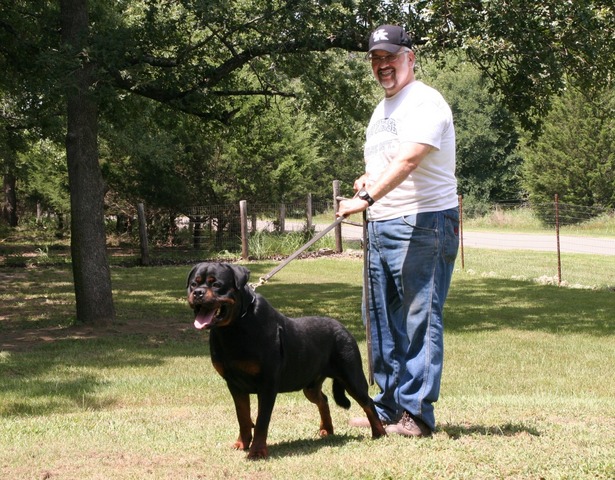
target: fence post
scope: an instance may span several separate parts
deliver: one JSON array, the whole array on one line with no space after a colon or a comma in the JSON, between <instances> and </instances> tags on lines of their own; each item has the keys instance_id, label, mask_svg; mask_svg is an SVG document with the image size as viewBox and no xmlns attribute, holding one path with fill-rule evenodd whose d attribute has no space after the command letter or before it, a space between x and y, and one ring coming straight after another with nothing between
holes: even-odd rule
<instances>
[{"instance_id":1,"label":"fence post","mask_svg":"<svg viewBox=\"0 0 615 480\"><path fill-rule=\"evenodd\" d=\"M308 235L311 231L312 227L313 216L313 213L312 194L308 192L306 200L306 231Z\"/></svg>"},{"instance_id":2,"label":"fence post","mask_svg":"<svg viewBox=\"0 0 615 480\"><path fill-rule=\"evenodd\" d=\"M465 267L464 254L463 231L463 195L458 195L459 203L459 229L460 247L461 261L461 265L462 271Z\"/></svg>"},{"instance_id":3,"label":"fence post","mask_svg":"<svg viewBox=\"0 0 615 480\"><path fill-rule=\"evenodd\" d=\"M286 206L284 203L280 204L279 214L278 225L279 231L282 235L285 231L285 226L286 210Z\"/></svg>"},{"instance_id":4,"label":"fence post","mask_svg":"<svg viewBox=\"0 0 615 480\"><path fill-rule=\"evenodd\" d=\"M340 253L343 251L342 240L342 228L340 223L334 228L334 232L336 249L335 248L336 253ZM339 202L338 198L340 195L340 184L339 180L333 180L333 198L334 212L337 213L339 206Z\"/></svg>"},{"instance_id":5,"label":"fence post","mask_svg":"<svg viewBox=\"0 0 615 480\"><path fill-rule=\"evenodd\" d=\"M555 215L556 237L557 250L558 280L558 286L561 286L561 260L560 241L559 208L559 198L558 194L555 194Z\"/></svg>"},{"instance_id":6,"label":"fence post","mask_svg":"<svg viewBox=\"0 0 615 480\"><path fill-rule=\"evenodd\" d=\"M149 265L149 258L148 241L146 225L146 221L143 203L139 203L137 208L138 212L139 229L140 243L141 261L141 265Z\"/></svg>"},{"instance_id":7,"label":"fence post","mask_svg":"<svg viewBox=\"0 0 615 480\"><path fill-rule=\"evenodd\" d=\"M247 201L241 200L239 204L240 210L241 237L242 245L242 260L248 260L249 255L248 244L248 240L247 207Z\"/></svg>"}]
</instances>

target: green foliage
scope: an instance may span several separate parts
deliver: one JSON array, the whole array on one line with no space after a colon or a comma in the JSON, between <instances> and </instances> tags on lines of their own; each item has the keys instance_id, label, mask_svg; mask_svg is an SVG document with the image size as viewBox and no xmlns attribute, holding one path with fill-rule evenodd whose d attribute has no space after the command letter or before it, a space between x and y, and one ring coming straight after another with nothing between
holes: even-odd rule
<instances>
[{"instance_id":1,"label":"green foliage","mask_svg":"<svg viewBox=\"0 0 615 480\"><path fill-rule=\"evenodd\" d=\"M329 198L331 190L331 181L335 179L340 180L343 193L350 194L353 182L364 171L363 148L366 127L373 109L382 97L382 89L372 77L372 72L364 54L333 49L326 52L314 54L306 54L288 59L291 69L289 74L301 80L298 97L301 109L309 115L310 121L319 133L318 149L323 159L319 176L325 184L323 189L310 190L320 198Z\"/></svg>"},{"instance_id":2,"label":"green foliage","mask_svg":"<svg viewBox=\"0 0 615 480\"><path fill-rule=\"evenodd\" d=\"M523 151L525 162L523 175L525 186L530 193L530 198L533 203L543 203L552 202L556 193L562 203L587 206L615 207L615 114L615 92L612 88L602 92L598 97L590 98L573 89L554 101L554 109L545 120L544 134L534 143L526 142Z\"/></svg>"},{"instance_id":3,"label":"green foliage","mask_svg":"<svg viewBox=\"0 0 615 480\"><path fill-rule=\"evenodd\" d=\"M467 52L469 59L492 79L494 89L501 93L508 108L517 115L526 129L535 130L549 109L552 96L563 90L570 81L588 92L597 92L608 83L615 68L615 44L612 40L615 32L615 8L611 0L589 0L577 1L543 0L539 2L528 2L524 0L498 0L483 2L418 0L410 2L407 24L426 42L425 49L438 55L450 49L461 48Z\"/></svg>"},{"instance_id":4,"label":"green foliage","mask_svg":"<svg viewBox=\"0 0 615 480\"><path fill-rule=\"evenodd\" d=\"M124 108L126 116L120 111L114 112L115 122L106 124L102 134L104 139L102 160L105 174L113 190L114 198L128 200L133 206L143 201L151 208L159 208L178 213L196 205L217 205L236 203L240 200L278 202L304 198L306 193L321 188L327 179L322 176L322 162L319 152L319 134L305 115L292 100L281 100L272 106L259 99L246 100L241 104L229 125L203 122L199 119L151 102L133 98L126 102L138 109L141 115L128 117L130 107Z\"/></svg>"},{"instance_id":5,"label":"green foliage","mask_svg":"<svg viewBox=\"0 0 615 480\"><path fill-rule=\"evenodd\" d=\"M224 150L228 146L228 152L222 152L221 159L232 172L225 177L234 179L236 183L231 191L221 182L218 186L219 190L224 190L225 196L234 195L233 200L245 199L251 201L283 202L303 199L308 192L321 189L327 179L322 176L323 161L318 146L320 142L320 135L309 118L294 102L280 101L268 108L260 102L251 102L243 108L234 124L235 128L231 131L225 130L226 136L219 144Z\"/></svg>"},{"instance_id":6,"label":"green foliage","mask_svg":"<svg viewBox=\"0 0 615 480\"><path fill-rule=\"evenodd\" d=\"M453 111L457 141L457 167L456 171L459 184L458 192L464 196L464 202L468 208L467 213L480 213L486 206L495 202L515 200L520 197L519 171L521 164L521 158L517 152L518 136L515 119L503 104L503 96L492 92L493 83L475 67L465 61L465 55L462 51L447 55L442 62L425 61L421 63L416 74L428 84L440 90L451 106Z\"/></svg>"},{"instance_id":7,"label":"green foliage","mask_svg":"<svg viewBox=\"0 0 615 480\"><path fill-rule=\"evenodd\" d=\"M101 124L100 160L105 178L110 188L107 198L113 208L111 213L129 210L134 215L137 203L144 202L149 208L169 211L179 211L188 204L188 187L177 174L176 165L181 161L183 153L176 136L181 127L177 112L138 97L129 97L109 109L109 118Z\"/></svg>"},{"instance_id":8,"label":"green foliage","mask_svg":"<svg viewBox=\"0 0 615 480\"><path fill-rule=\"evenodd\" d=\"M3 96L13 102L25 121L57 139L57 114L67 74L86 61L96 66L95 90L105 126L101 129L105 167L116 192L133 204L137 199L167 209L179 208L188 197L185 172L178 175L179 164L195 168L193 162L218 165L226 181L200 189L196 195L208 202L229 199L231 191L247 198L258 193L271 199L324 191L334 177L349 185L361 169L362 130L379 94L359 51L365 50L365 36L374 25L385 21L405 23L417 39L423 57L443 58L447 51L462 49L490 82L456 64L457 72L446 81L454 92L460 142L460 176L463 193L478 199L506 199L516 195L518 158L512 153L515 141L508 111L517 113L528 126L547 110L551 96L571 78L588 88L603 84L613 66L613 12L610 3L600 0L577 2L471 2L414 1L410 2L284 2L188 0L177 2L131 0L119 2L90 2L91 36L84 54L74 59L57 45L58 6L53 3L12 2L1 5L4 28L0 29L0 66L6 67L1 81ZM193 113L209 125L205 128L190 126L182 139L177 130L191 123L171 111ZM307 136L318 152L307 147L305 138L291 146L289 136ZM155 108L137 96L167 105L171 110ZM272 139L273 129L278 129L285 141ZM289 115L294 120L282 125L274 122ZM275 155L280 163L265 169ZM224 168L230 162L238 162L238 168ZM250 145L239 145L238 138L249 140ZM501 96L487 94L485 90L498 91ZM194 141L195 135L206 135L206 139ZM251 160L240 158L249 150ZM116 172L127 172L125 180ZM261 151L271 145L270 154Z\"/></svg>"},{"instance_id":9,"label":"green foliage","mask_svg":"<svg viewBox=\"0 0 615 480\"><path fill-rule=\"evenodd\" d=\"M36 143L31 143L29 151L19 154L19 166L20 176L19 193L32 205L38 202L44 210L49 210L57 214L66 215L70 210L70 203L65 154L59 146L49 141L42 140Z\"/></svg>"},{"instance_id":10,"label":"green foliage","mask_svg":"<svg viewBox=\"0 0 615 480\"><path fill-rule=\"evenodd\" d=\"M248 249L250 258L261 260L274 257L290 255L294 253L312 238L313 232L300 231L281 234L262 231L258 231L250 236L248 242ZM305 251L310 252L322 249L335 249L335 239L330 234L321 239Z\"/></svg>"}]
</instances>

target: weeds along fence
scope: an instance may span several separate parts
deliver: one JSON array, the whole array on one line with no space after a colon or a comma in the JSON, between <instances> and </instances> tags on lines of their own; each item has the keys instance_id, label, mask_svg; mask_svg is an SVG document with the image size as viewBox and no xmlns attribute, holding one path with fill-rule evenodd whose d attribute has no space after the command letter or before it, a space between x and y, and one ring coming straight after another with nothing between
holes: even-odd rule
<instances>
[{"instance_id":1,"label":"weeds along fence","mask_svg":"<svg viewBox=\"0 0 615 480\"><path fill-rule=\"evenodd\" d=\"M576 253L604 255L615 255L615 212L597 207L581 206L561 203L556 195L553 202L538 204L501 203L492 206L491 211L477 219L470 219L464 212L463 197L460 196L460 216L461 220L459 265L463 268L472 268L472 255L481 249L529 250L554 253L552 264L545 268L559 285L562 281L562 255ZM183 220L183 227L190 229L193 248L213 252L228 252L241 255L243 259L288 255L289 243L280 251L274 251L290 235L298 248L315 234L334 221L337 206L336 195L329 201L313 201L310 194L303 202L279 204L251 203L243 201L235 205L193 207ZM327 235L330 248L340 253L346 244L360 245L363 233L361 223L343 223ZM520 230L527 230L533 233L510 232L510 212L528 212L535 224L522 226ZM268 237L268 251L262 251L261 237ZM280 242L271 242L271 237L279 237ZM481 225L482 218L486 225Z\"/></svg>"},{"instance_id":2,"label":"weeds along fence","mask_svg":"<svg viewBox=\"0 0 615 480\"><path fill-rule=\"evenodd\" d=\"M246 259L251 255L250 244L255 244L253 240L263 235L283 237L284 234L292 233L309 239L316 229L313 223L313 216L334 212L334 206L332 201L313 201L309 194L305 201L288 203L250 203L242 201L235 205L214 205L193 207L188 211L186 216L181 218L178 226L190 230L193 248L213 252L241 252L242 257ZM256 251L251 253L256 256Z\"/></svg>"}]
</instances>

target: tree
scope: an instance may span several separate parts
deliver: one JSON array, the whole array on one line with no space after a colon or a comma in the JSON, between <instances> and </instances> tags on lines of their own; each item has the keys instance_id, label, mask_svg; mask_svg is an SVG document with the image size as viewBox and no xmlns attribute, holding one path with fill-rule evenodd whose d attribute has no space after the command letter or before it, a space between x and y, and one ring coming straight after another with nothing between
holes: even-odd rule
<instances>
[{"instance_id":1,"label":"tree","mask_svg":"<svg viewBox=\"0 0 615 480\"><path fill-rule=\"evenodd\" d=\"M548 109L550 96L564 87L567 70L589 91L612 72L615 59L613 41L614 19L612 2L605 0L583 0L578 2L502 0L488 2L448 0L402 2L340 1L181 0L176 2L128 0L114 2L77 0L61 0L59 13L55 3L19 0L0 4L0 64L7 73L0 81L12 94L25 88L32 96L31 108L65 99L67 116L67 155L73 231L71 241L78 319L90 323L106 323L114 317L104 244L103 203L104 186L98 161L97 134L99 115L106 116L106 107L133 95L143 96L218 125L227 125L240 111L240 99L249 96L280 97L301 94L301 83L294 79L316 77L324 64L317 59L335 59L324 53L336 48L348 51L365 51L367 34L374 25L387 21L405 23L422 41L425 54L436 55L454 48L465 48L471 60L492 77L494 88L505 93L506 104L530 127ZM325 99L332 82L316 85L311 100ZM303 62L301 72L297 68L299 59ZM56 35L60 25L62 38ZM343 75L336 80L347 82Z\"/></svg>"},{"instance_id":2,"label":"tree","mask_svg":"<svg viewBox=\"0 0 615 480\"><path fill-rule=\"evenodd\" d=\"M3 187L2 218L9 226L14 227L18 225L16 189L16 166L17 148L15 144L18 134L9 128L0 129L0 166L2 166Z\"/></svg>"},{"instance_id":3,"label":"tree","mask_svg":"<svg viewBox=\"0 0 615 480\"><path fill-rule=\"evenodd\" d=\"M262 99L251 97L244 102L230 124L204 123L198 118L134 96L129 102L142 114L138 117L114 126L102 121L101 164L109 189L106 198L114 203L112 211L133 213L138 202L145 202L151 219L156 219L158 240L172 241L175 228L175 220L178 215L189 215L192 206L236 204L244 198L251 203L274 202L290 202L305 198L305 193L323 189L322 163L319 152L319 133L309 122L294 100L285 98L271 106ZM222 226L229 222L225 218L213 218L217 225ZM133 205L129 209L118 198ZM330 189L330 179L327 186L327 194Z\"/></svg>"},{"instance_id":4,"label":"tree","mask_svg":"<svg viewBox=\"0 0 615 480\"><path fill-rule=\"evenodd\" d=\"M554 101L554 108L545 120L545 131L536 142L526 142L522 152L525 159L523 174L524 184L529 192L531 201L536 204L551 203L557 193L562 202L575 205L615 208L615 90L611 87L597 97L590 98L573 88Z\"/></svg>"},{"instance_id":5,"label":"tree","mask_svg":"<svg viewBox=\"0 0 615 480\"><path fill-rule=\"evenodd\" d=\"M503 95L491 92L491 82L476 67L466 62L464 52L453 52L444 57L444 62L422 61L419 66L417 76L440 90L451 106L455 123L457 146L457 176L459 184L459 193L464 196L464 210L466 214L481 213L492 203L517 200L521 197L520 171L522 159L518 152L519 135L515 118L503 104Z\"/></svg>"},{"instance_id":6,"label":"tree","mask_svg":"<svg viewBox=\"0 0 615 480\"><path fill-rule=\"evenodd\" d=\"M526 129L537 136L542 118L549 110L552 97L565 89L570 82L587 92L599 91L609 82L615 69L615 6L611 0L577 0L573 1L545 0L534 2L519 0L465 1L419 0L410 2L387 2L391 9L408 5L407 26L425 43L424 50L431 55L440 56L451 49L460 48L466 51L470 61L492 80L493 92L500 92L508 109L517 115Z\"/></svg>"},{"instance_id":7,"label":"tree","mask_svg":"<svg viewBox=\"0 0 615 480\"><path fill-rule=\"evenodd\" d=\"M28 121L21 111L18 98L0 90L0 168L2 173L3 181L2 218L10 227L16 227L18 223L16 186L18 175L18 153L27 148L27 131Z\"/></svg>"},{"instance_id":8,"label":"tree","mask_svg":"<svg viewBox=\"0 0 615 480\"><path fill-rule=\"evenodd\" d=\"M95 64L87 58L89 27L88 0L61 0L61 22L63 46L69 58L77 61L69 74L66 89L66 114L67 122L66 147L71 206L71 252L76 300L77 317L81 322L96 325L108 325L115 320L115 311L111 289L111 280L106 251L106 241L103 210L104 187L102 175L98 160L98 104L93 92L95 78Z\"/></svg>"}]
</instances>

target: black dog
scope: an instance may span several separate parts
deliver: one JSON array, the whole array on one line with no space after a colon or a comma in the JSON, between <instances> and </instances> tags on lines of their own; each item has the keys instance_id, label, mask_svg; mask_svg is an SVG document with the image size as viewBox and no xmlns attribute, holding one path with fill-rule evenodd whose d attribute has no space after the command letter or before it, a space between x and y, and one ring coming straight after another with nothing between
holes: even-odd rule
<instances>
[{"instance_id":1,"label":"black dog","mask_svg":"<svg viewBox=\"0 0 615 480\"><path fill-rule=\"evenodd\" d=\"M248 459L267 458L267 433L277 393L302 390L307 398L318 406L321 418L320 436L334 434L327 398L321 388L326 377L333 378L333 395L336 403L346 409L351 406L345 391L358 402L365 412L371 426L373 439L386 434L369 394L357 343L350 333L336 320L324 317L306 317L291 319L281 314L247 284L250 272L245 267L222 263L199 263L190 272L187 283L189 304L195 313L194 326L199 329L210 329L210 347L213 366L226 382L234 401L239 427L239 436L233 448L249 450ZM258 412L255 426L251 419L249 394L257 394Z\"/></svg>"}]
</instances>

